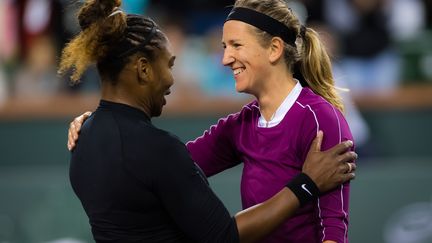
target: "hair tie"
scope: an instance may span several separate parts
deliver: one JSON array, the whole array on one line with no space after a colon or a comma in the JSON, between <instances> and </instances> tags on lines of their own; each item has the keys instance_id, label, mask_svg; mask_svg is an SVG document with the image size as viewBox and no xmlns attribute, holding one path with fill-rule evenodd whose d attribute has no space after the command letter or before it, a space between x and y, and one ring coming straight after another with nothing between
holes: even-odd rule
<instances>
[{"instance_id":1,"label":"hair tie","mask_svg":"<svg viewBox=\"0 0 432 243\"><path fill-rule=\"evenodd\" d=\"M300 32L300 36L304 39L305 38L305 34L307 30L307 29L308 28L303 25L301 25Z\"/></svg>"},{"instance_id":2,"label":"hair tie","mask_svg":"<svg viewBox=\"0 0 432 243\"><path fill-rule=\"evenodd\" d=\"M106 17L108 18L120 13L123 13L123 10L121 8L115 7L117 8L114 8L112 13Z\"/></svg>"}]
</instances>

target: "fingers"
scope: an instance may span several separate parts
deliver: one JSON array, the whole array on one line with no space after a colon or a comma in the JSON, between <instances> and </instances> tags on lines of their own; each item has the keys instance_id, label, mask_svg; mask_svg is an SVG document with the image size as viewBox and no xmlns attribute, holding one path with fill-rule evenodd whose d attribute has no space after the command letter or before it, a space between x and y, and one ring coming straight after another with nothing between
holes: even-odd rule
<instances>
[{"instance_id":1,"label":"fingers","mask_svg":"<svg viewBox=\"0 0 432 243\"><path fill-rule=\"evenodd\" d=\"M92 113L88 111L79 116L74 119L72 123L71 121L70 128L71 131L72 129L72 134L75 140L78 138L78 133L80 132L82 125L87 118L92 114Z\"/></svg>"},{"instance_id":2,"label":"fingers","mask_svg":"<svg viewBox=\"0 0 432 243\"><path fill-rule=\"evenodd\" d=\"M344 163L340 165L339 164L338 170L340 171L337 173L341 176L338 176L339 180L337 183L340 184L342 184L346 182L355 178L355 173L354 173L357 167L355 163L354 163L348 162L350 163Z\"/></svg>"},{"instance_id":3,"label":"fingers","mask_svg":"<svg viewBox=\"0 0 432 243\"><path fill-rule=\"evenodd\" d=\"M67 147L69 151L71 151L75 145L75 141L74 139L73 132L75 128L74 122L73 120L70 124L68 131L68 136Z\"/></svg>"},{"instance_id":4,"label":"fingers","mask_svg":"<svg viewBox=\"0 0 432 243\"><path fill-rule=\"evenodd\" d=\"M79 132L80 132L82 125L87 118L92 114L89 110L81 115L75 118L70 124L68 131L68 138L67 147L70 152L75 146L75 142L77 141Z\"/></svg>"},{"instance_id":5,"label":"fingers","mask_svg":"<svg viewBox=\"0 0 432 243\"><path fill-rule=\"evenodd\" d=\"M350 162L354 161L358 159L358 154L353 151L349 151L347 152L346 152L338 156L338 162Z\"/></svg>"},{"instance_id":6,"label":"fingers","mask_svg":"<svg viewBox=\"0 0 432 243\"><path fill-rule=\"evenodd\" d=\"M342 175L341 174L341 179L340 184L342 184L351 180L355 179L355 173L351 172L353 173L346 173Z\"/></svg>"},{"instance_id":7,"label":"fingers","mask_svg":"<svg viewBox=\"0 0 432 243\"><path fill-rule=\"evenodd\" d=\"M74 141L73 141L70 129L69 129L68 133L68 137L67 146L68 150L71 151L74 145Z\"/></svg>"},{"instance_id":8,"label":"fingers","mask_svg":"<svg viewBox=\"0 0 432 243\"><path fill-rule=\"evenodd\" d=\"M327 151L331 153L338 154L340 154L346 151L353 146L353 142L351 140L347 140L347 141L342 142L328 150Z\"/></svg>"},{"instance_id":9,"label":"fingers","mask_svg":"<svg viewBox=\"0 0 432 243\"><path fill-rule=\"evenodd\" d=\"M84 117L84 121L85 120L93 113L89 111L86 112L81 115Z\"/></svg>"},{"instance_id":10,"label":"fingers","mask_svg":"<svg viewBox=\"0 0 432 243\"><path fill-rule=\"evenodd\" d=\"M321 146L323 137L323 133L320 129L320 131L318 131L317 135L313 141L312 142L310 149L310 151L314 152L318 152L321 151Z\"/></svg>"},{"instance_id":11,"label":"fingers","mask_svg":"<svg viewBox=\"0 0 432 243\"><path fill-rule=\"evenodd\" d=\"M348 169L347 173L351 173L355 171L356 169L356 164L354 163L347 163L348 167Z\"/></svg>"},{"instance_id":12,"label":"fingers","mask_svg":"<svg viewBox=\"0 0 432 243\"><path fill-rule=\"evenodd\" d=\"M351 163L343 163L338 166L338 169L340 173L351 173L355 171L356 169L357 168L355 163L349 162Z\"/></svg>"}]
</instances>

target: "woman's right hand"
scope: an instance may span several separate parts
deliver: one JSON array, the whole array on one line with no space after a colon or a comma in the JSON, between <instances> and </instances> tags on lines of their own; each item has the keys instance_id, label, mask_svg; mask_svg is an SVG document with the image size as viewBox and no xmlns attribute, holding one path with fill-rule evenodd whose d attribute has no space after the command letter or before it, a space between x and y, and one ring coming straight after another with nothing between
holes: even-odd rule
<instances>
[{"instance_id":1,"label":"woman's right hand","mask_svg":"<svg viewBox=\"0 0 432 243\"><path fill-rule=\"evenodd\" d=\"M92 113L93 112L88 111L75 118L70 124L68 132L68 138L67 147L69 151L72 151L76 144L77 139L78 140L80 129L81 131L81 127L84 122Z\"/></svg>"}]
</instances>

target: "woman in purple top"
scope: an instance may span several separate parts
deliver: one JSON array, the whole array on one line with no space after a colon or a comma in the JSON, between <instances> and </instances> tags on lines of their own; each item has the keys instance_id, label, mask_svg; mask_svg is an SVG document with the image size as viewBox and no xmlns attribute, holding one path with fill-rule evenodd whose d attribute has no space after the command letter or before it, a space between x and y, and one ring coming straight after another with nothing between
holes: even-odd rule
<instances>
[{"instance_id":1,"label":"woman in purple top","mask_svg":"<svg viewBox=\"0 0 432 243\"><path fill-rule=\"evenodd\" d=\"M188 143L187 147L193 159L203 170L208 177L243 162L244 166L241 184L241 196L244 209L265 201L284 187L286 181L291 179L300 173L309 146L319 130L324 132L323 148L327 149L345 140L353 140L348 124L343 115L343 106L335 90L329 58L315 31L302 25L283 0L237 0L224 25L222 41L225 49L222 63L232 69L237 91L254 95L256 100L247 105L239 112L220 120L200 137ZM348 226L349 182L305 206L262 242L337 242L343 243L348 242ZM300 71L301 82L293 77L296 66Z\"/></svg>"},{"instance_id":2,"label":"woman in purple top","mask_svg":"<svg viewBox=\"0 0 432 243\"><path fill-rule=\"evenodd\" d=\"M244 166L241 184L241 196L244 209L263 202L273 196L301 171L309 147L319 130L324 131L323 149L327 149L345 140L353 140L350 130L343 115L343 105L335 90L330 60L316 32L301 25L298 19L283 0L237 0L224 25L222 41L225 49L222 63L232 69L237 91L254 95L256 100L247 105L239 112L222 119L197 139L186 144L193 159L203 170L208 177L243 162ZM348 242L348 226L349 182L322 196L312 203L305 205L293 216L262 242L291 242L306 243L322 242L329 243L334 242L343 243ZM73 139L77 137L76 131L70 138L70 146L74 145Z\"/></svg>"}]
</instances>

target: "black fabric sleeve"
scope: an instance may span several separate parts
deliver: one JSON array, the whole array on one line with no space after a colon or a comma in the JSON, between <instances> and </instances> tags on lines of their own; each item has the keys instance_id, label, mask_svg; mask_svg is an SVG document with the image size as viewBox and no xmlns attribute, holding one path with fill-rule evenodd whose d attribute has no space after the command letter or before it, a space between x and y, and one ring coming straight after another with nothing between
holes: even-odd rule
<instances>
[{"instance_id":1,"label":"black fabric sleeve","mask_svg":"<svg viewBox=\"0 0 432 243\"><path fill-rule=\"evenodd\" d=\"M162 153L157 165L154 169L152 178L155 192L161 200L164 207L179 227L188 237L197 242L239 242L238 230L235 219L231 217L228 211L223 204L214 193L203 178L199 170L191 159L184 144L175 139L168 139L168 141L164 141L166 152Z\"/></svg>"}]
</instances>

